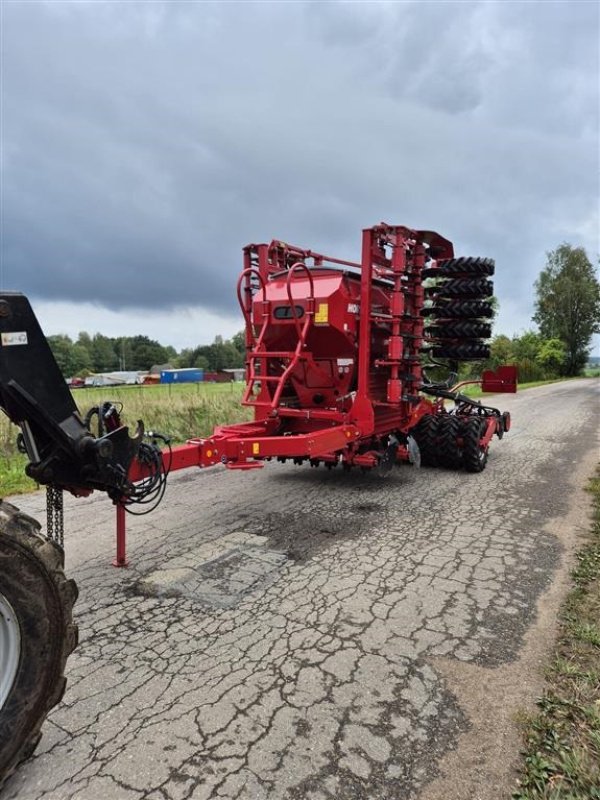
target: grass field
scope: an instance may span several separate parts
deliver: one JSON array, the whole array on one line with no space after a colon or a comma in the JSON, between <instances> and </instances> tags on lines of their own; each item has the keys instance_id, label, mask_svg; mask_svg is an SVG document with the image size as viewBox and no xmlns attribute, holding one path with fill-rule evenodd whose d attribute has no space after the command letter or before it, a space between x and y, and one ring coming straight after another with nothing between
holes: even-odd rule
<instances>
[{"instance_id":1,"label":"grass field","mask_svg":"<svg viewBox=\"0 0 600 800\"><path fill-rule=\"evenodd\" d=\"M244 384L237 383L219 384L195 384L107 387L74 390L73 396L80 411L84 413L92 406L107 400L123 405L122 418L133 429L138 419L142 419L147 430L152 430L169 435L175 443L180 443L193 436L205 436L212 432L215 425L243 421L251 418L251 411L240 406ZM26 458L16 451L17 427L11 424L6 416L0 412L0 497L35 490L38 485L24 474Z\"/></svg>"},{"instance_id":2,"label":"grass field","mask_svg":"<svg viewBox=\"0 0 600 800\"><path fill-rule=\"evenodd\" d=\"M552 662L548 670L545 693L538 701L539 712L525 721L524 737L525 741L524 764L519 790L512 796L517 800L600 800L600 471L600 467L595 478L591 480L589 488L593 498L593 517L590 538L579 554L573 576L574 587L562 608L560 630Z\"/></svg>"},{"instance_id":3,"label":"grass field","mask_svg":"<svg viewBox=\"0 0 600 800\"><path fill-rule=\"evenodd\" d=\"M155 430L171 436L174 442L182 442L194 435L204 436L211 433L215 425L241 421L250 418L250 411L240 406L244 385L240 383L197 383L193 384L142 386L128 386L109 388L78 389L72 393L80 410L84 410L105 400L123 404L123 420L133 428L138 419L142 419L147 430Z\"/></svg>"}]
</instances>

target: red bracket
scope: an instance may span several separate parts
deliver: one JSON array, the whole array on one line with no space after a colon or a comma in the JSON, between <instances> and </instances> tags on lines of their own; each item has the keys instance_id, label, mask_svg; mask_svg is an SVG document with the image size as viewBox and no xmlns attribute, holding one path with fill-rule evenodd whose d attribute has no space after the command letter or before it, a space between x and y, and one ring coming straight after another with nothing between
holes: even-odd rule
<instances>
[{"instance_id":1,"label":"red bracket","mask_svg":"<svg viewBox=\"0 0 600 800\"><path fill-rule=\"evenodd\" d=\"M513 365L505 365L497 368L496 371L487 370L482 372L481 388L483 393L516 393L517 389L517 380L518 374L517 367Z\"/></svg>"}]
</instances>

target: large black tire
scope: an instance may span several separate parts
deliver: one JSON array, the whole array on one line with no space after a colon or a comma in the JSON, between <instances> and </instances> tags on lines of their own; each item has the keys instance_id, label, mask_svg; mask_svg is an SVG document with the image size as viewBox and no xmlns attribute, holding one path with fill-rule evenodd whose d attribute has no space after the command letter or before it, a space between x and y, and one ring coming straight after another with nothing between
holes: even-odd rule
<instances>
[{"instance_id":1,"label":"large black tire","mask_svg":"<svg viewBox=\"0 0 600 800\"><path fill-rule=\"evenodd\" d=\"M438 433L439 461L442 466L453 469L458 469L461 465L461 452L458 440L461 429L459 418L449 415L444 415L439 418Z\"/></svg>"},{"instance_id":2,"label":"large black tire","mask_svg":"<svg viewBox=\"0 0 600 800\"><path fill-rule=\"evenodd\" d=\"M490 324L477 320L462 320L456 321L437 321L436 325L426 329L426 336L433 338L444 339L474 339L481 338L486 339L491 336L492 329Z\"/></svg>"},{"instance_id":3,"label":"large black tire","mask_svg":"<svg viewBox=\"0 0 600 800\"><path fill-rule=\"evenodd\" d=\"M32 754L41 736L41 728L50 710L61 700L66 686L65 667L67 659L77 644L77 627L73 624L72 611L77 595L76 583L65 578L63 552L57 545L40 534L40 524L13 506L0 500L0 787L20 762Z\"/></svg>"},{"instance_id":4,"label":"large black tire","mask_svg":"<svg viewBox=\"0 0 600 800\"><path fill-rule=\"evenodd\" d=\"M483 471L487 462L488 448L480 446L480 441L483 429L484 422L475 416L467 419L463 420L462 428L463 446L463 463L466 471L473 473L478 473Z\"/></svg>"},{"instance_id":5,"label":"large black tire","mask_svg":"<svg viewBox=\"0 0 600 800\"><path fill-rule=\"evenodd\" d=\"M422 417L417 425L412 429L411 434L417 443L420 451L421 461L421 466L428 466L435 467L437 464L437 439L438 417L428 414Z\"/></svg>"},{"instance_id":6,"label":"large black tire","mask_svg":"<svg viewBox=\"0 0 600 800\"><path fill-rule=\"evenodd\" d=\"M475 341L470 342L446 344L432 348L431 352L434 358L445 358L459 361L476 360L487 360L490 356L490 347L486 344Z\"/></svg>"},{"instance_id":7,"label":"large black tire","mask_svg":"<svg viewBox=\"0 0 600 800\"><path fill-rule=\"evenodd\" d=\"M493 282L488 280L470 279L449 279L439 283L436 285L425 289L427 296L435 296L435 298L476 298L474 299L489 297L493 296Z\"/></svg>"},{"instance_id":8,"label":"large black tire","mask_svg":"<svg viewBox=\"0 0 600 800\"><path fill-rule=\"evenodd\" d=\"M423 277L462 276L493 276L495 269L495 264L494 260L490 258L472 257L459 257L451 259L443 260L438 262L437 267L427 268L422 271Z\"/></svg>"},{"instance_id":9,"label":"large black tire","mask_svg":"<svg viewBox=\"0 0 600 800\"><path fill-rule=\"evenodd\" d=\"M481 300L461 300L457 301L437 302L430 307L426 308L421 312L422 316L429 317L452 319L491 318L494 313L490 302Z\"/></svg>"}]
</instances>

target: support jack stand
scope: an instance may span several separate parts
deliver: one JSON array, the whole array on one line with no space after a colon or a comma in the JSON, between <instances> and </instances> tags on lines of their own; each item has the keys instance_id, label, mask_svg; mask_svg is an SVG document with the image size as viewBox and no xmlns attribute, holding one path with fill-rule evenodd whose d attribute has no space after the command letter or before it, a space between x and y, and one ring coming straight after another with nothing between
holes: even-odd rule
<instances>
[{"instance_id":1,"label":"support jack stand","mask_svg":"<svg viewBox=\"0 0 600 800\"><path fill-rule=\"evenodd\" d=\"M114 567L126 568L129 564L126 553L126 512L124 506L120 503L116 503L116 556L112 563Z\"/></svg>"}]
</instances>

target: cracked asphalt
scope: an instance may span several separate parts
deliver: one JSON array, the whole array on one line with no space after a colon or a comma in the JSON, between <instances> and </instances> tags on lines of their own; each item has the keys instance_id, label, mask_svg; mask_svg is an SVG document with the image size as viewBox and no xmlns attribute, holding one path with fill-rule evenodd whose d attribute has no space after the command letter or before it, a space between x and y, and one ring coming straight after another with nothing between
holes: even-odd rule
<instances>
[{"instance_id":1,"label":"cracked asphalt","mask_svg":"<svg viewBox=\"0 0 600 800\"><path fill-rule=\"evenodd\" d=\"M544 655L551 644L557 607L565 590L570 559L587 524L587 501L581 489L598 459L599 380L579 380L494 398L494 404L513 413L513 430L491 448L487 469L480 475L402 466L383 479L376 475L275 464L248 473L192 470L173 475L163 505L149 517L128 518L129 569L113 569L114 509L104 496L66 500L67 573L77 580L81 595L76 607L81 643L68 665L68 688L62 704L49 716L38 751L5 786L2 800L202 800L210 798L274 799L492 800L511 797L520 744L514 714L539 691ZM12 500L42 522L46 497L41 492Z\"/></svg>"}]
</instances>

